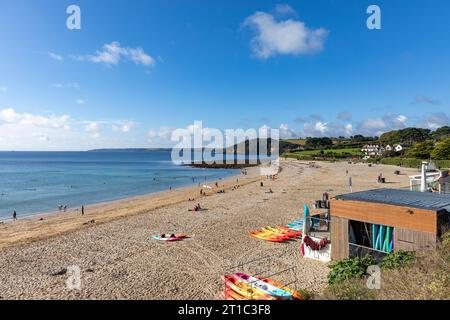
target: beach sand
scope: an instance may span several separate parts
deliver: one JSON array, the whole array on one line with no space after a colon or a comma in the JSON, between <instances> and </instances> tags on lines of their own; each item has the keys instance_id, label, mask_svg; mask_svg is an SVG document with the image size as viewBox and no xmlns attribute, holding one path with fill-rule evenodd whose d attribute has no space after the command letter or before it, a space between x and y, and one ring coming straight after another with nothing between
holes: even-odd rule
<instances>
[{"instance_id":1,"label":"beach sand","mask_svg":"<svg viewBox=\"0 0 450 320\"><path fill-rule=\"evenodd\" d=\"M328 265L301 257L299 241L283 244L271 243L249 237L248 232L267 225L283 225L302 216L303 203L311 204L326 191L334 195L348 192L348 177L345 172L347 168L353 181L353 191L384 187L391 188L408 187L408 175L416 174L417 170L382 165L370 167L366 164L328 163L317 162L318 168L310 168L306 162L287 160L281 162L282 170L275 182L258 175L258 168L251 168L247 176L238 176L240 188L230 190L237 184L236 177L219 182L227 191L223 194L216 194L217 189L209 191L209 195L199 198L199 187L192 187L86 207L86 213L84 217L77 211L36 217L0 224L0 299L219 299L222 286L220 276L229 272L242 271L254 274L268 275L289 269L273 278L286 283L295 282L292 286L320 293L326 286ZM81 271L81 290L68 290L66 284L69 275L64 273L69 266L78 266ZM152 240L150 235L163 233L186 233L192 237L182 242L165 243ZM209 210L198 212L188 212L197 202ZM379 185L376 178L381 172L389 183ZM396 169L401 171L402 175L393 175ZM264 187L260 187L260 180L264 180ZM270 187L275 193L267 193ZM195 196L195 202L187 201ZM239 266L253 260L257 261Z\"/></svg>"}]
</instances>

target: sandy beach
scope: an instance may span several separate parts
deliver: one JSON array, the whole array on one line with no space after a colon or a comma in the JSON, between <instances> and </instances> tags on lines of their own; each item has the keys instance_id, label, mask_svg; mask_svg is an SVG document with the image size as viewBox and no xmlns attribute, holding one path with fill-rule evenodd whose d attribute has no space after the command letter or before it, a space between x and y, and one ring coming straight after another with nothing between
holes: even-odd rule
<instances>
[{"instance_id":1,"label":"sandy beach","mask_svg":"<svg viewBox=\"0 0 450 320\"><path fill-rule=\"evenodd\" d=\"M303 203L310 205L326 191L334 195L348 192L347 168L352 179L354 191L383 187L388 188L408 187L408 175L417 174L417 170L380 165L370 167L366 164L328 163L317 162L314 169L305 162L287 160L281 162L282 170L277 180L272 181L260 176L258 168L251 168L247 176L242 175L219 182L219 189L226 189L225 193L218 194L216 187L200 198L199 187L192 187L86 207L86 214L82 217L79 211L35 217L0 224L0 299L219 299L222 286L220 276L227 272L242 271L267 275L285 269L293 268L275 278L286 283L296 282L296 287L320 293L326 285L328 269L326 264L303 258L300 252L300 241L283 244L265 242L250 237L247 232L268 225L283 225L302 216ZM65 269L76 265L81 269L82 290L67 290ZM163 243L151 239L151 234L172 233L187 233L191 238L181 242ZM198 203L208 210L199 212L187 211ZM386 178L387 184L377 184L377 177L381 172ZM253 260L258 260L240 267L235 266ZM396 169L401 171L402 175L393 175ZM259 187L262 179L265 187ZM274 193L267 193L270 187ZM187 200L195 197L195 202Z\"/></svg>"}]
</instances>

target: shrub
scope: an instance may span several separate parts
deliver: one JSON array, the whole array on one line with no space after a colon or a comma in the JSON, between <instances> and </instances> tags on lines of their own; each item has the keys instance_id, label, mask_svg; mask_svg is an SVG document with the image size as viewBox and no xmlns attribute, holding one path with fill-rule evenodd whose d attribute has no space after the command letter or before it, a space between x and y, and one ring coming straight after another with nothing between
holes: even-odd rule
<instances>
[{"instance_id":1,"label":"shrub","mask_svg":"<svg viewBox=\"0 0 450 320\"><path fill-rule=\"evenodd\" d=\"M437 145L431 153L432 158L434 159L443 160L450 159L450 138L447 138L438 143Z\"/></svg>"},{"instance_id":2,"label":"shrub","mask_svg":"<svg viewBox=\"0 0 450 320\"><path fill-rule=\"evenodd\" d=\"M366 273L367 267L376 263L373 257L369 255L364 256L366 257L360 258L357 257L348 259L341 260L330 265L331 270L328 276L328 280L329 284L336 284L352 278L359 278L363 277Z\"/></svg>"},{"instance_id":3,"label":"shrub","mask_svg":"<svg viewBox=\"0 0 450 320\"><path fill-rule=\"evenodd\" d=\"M410 264L414 257L415 257L415 253L414 252L399 250L401 251L391 253L384 257L382 260L380 265L383 270L389 270L403 267Z\"/></svg>"}]
</instances>

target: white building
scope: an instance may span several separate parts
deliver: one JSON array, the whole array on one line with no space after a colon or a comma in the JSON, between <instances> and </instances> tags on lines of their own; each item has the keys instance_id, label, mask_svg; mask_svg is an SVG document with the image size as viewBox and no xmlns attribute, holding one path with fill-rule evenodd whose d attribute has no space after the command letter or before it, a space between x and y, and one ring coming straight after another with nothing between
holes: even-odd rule
<instances>
[{"instance_id":1,"label":"white building","mask_svg":"<svg viewBox=\"0 0 450 320\"><path fill-rule=\"evenodd\" d=\"M396 152L400 152L404 149L403 148L400 144L396 144L395 146L394 144L394 149Z\"/></svg>"},{"instance_id":2,"label":"white building","mask_svg":"<svg viewBox=\"0 0 450 320\"><path fill-rule=\"evenodd\" d=\"M385 150L384 147L383 147L379 145L366 145L360 150L365 153L365 155L370 157L377 156L381 156Z\"/></svg>"},{"instance_id":3,"label":"white building","mask_svg":"<svg viewBox=\"0 0 450 320\"><path fill-rule=\"evenodd\" d=\"M391 151L400 152L404 149L403 148L400 144L394 144L393 146L389 145L388 144L385 148L386 151Z\"/></svg>"}]
</instances>

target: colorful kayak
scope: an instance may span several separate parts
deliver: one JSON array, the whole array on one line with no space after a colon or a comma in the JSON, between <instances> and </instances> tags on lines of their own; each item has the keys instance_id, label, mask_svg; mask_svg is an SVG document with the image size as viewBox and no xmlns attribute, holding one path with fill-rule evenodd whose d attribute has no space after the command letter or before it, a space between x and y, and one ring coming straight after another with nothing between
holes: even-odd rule
<instances>
[{"instance_id":1,"label":"colorful kayak","mask_svg":"<svg viewBox=\"0 0 450 320\"><path fill-rule=\"evenodd\" d=\"M302 231L303 227L303 226L288 224L286 227L292 230L297 231Z\"/></svg>"},{"instance_id":2,"label":"colorful kayak","mask_svg":"<svg viewBox=\"0 0 450 320\"><path fill-rule=\"evenodd\" d=\"M223 292L222 293L222 298L225 300L247 300L246 298L241 295L237 293L233 290L229 288L225 288Z\"/></svg>"},{"instance_id":3,"label":"colorful kayak","mask_svg":"<svg viewBox=\"0 0 450 320\"><path fill-rule=\"evenodd\" d=\"M281 230L269 227L265 227L260 230L268 234L272 234L278 236L284 237L288 240L294 237L290 234L286 232L281 231Z\"/></svg>"},{"instance_id":4,"label":"colorful kayak","mask_svg":"<svg viewBox=\"0 0 450 320\"><path fill-rule=\"evenodd\" d=\"M229 290L228 293L238 298L242 297L247 300L271 299L274 298L267 296L267 294L255 287L248 284L247 282L240 280L233 276L226 275L221 278L224 282L226 287L236 294L232 294Z\"/></svg>"},{"instance_id":5,"label":"colorful kayak","mask_svg":"<svg viewBox=\"0 0 450 320\"><path fill-rule=\"evenodd\" d=\"M288 287L287 287L280 283L268 278L259 277L257 278L267 283L291 293L294 300L304 300L304 297L298 292Z\"/></svg>"},{"instance_id":6,"label":"colorful kayak","mask_svg":"<svg viewBox=\"0 0 450 320\"><path fill-rule=\"evenodd\" d=\"M159 241L179 241L184 239L187 238L187 235L181 234L175 234L175 235L171 237L170 235L164 237L160 235L153 235L152 238Z\"/></svg>"},{"instance_id":7,"label":"colorful kayak","mask_svg":"<svg viewBox=\"0 0 450 320\"><path fill-rule=\"evenodd\" d=\"M239 281L243 281L263 292L266 294L276 298L285 300L289 300L293 299L292 293L282 289L263 281L251 276L244 273L235 273L234 275L235 279Z\"/></svg>"},{"instance_id":8,"label":"colorful kayak","mask_svg":"<svg viewBox=\"0 0 450 320\"><path fill-rule=\"evenodd\" d=\"M285 240L286 241L290 240L293 237L288 236L288 235L277 232L272 232L274 231L267 230L263 228L262 230L256 231L258 233L264 236L270 237L274 237Z\"/></svg>"},{"instance_id":9,"label":"colorful kayak","mask_svg":"<svg viewBox=\"0 0 450 320\"><path fill-rule=\"evenodd\" d=\"M302 236L302 232L298 231L295 231L285 226L278 226L280 227L276 227L280 230L285 233L290 234L296 237L300 237Z\"/></svg>"},{"instance_id":10,"label":"colorful kayak","mask_svg":"<svg viewBox=\"0 0 450 320\"><path fill-rule=\"evenodd\" d=\"M284 238L278 237L273 235L269 235L264 233L258 232L249 232L250 236L251 236L255 238L272 242L279 242L277 243L288 241Z\"/></svg>"}]
</instances>

